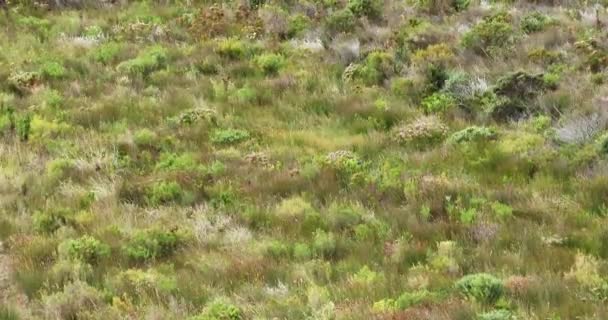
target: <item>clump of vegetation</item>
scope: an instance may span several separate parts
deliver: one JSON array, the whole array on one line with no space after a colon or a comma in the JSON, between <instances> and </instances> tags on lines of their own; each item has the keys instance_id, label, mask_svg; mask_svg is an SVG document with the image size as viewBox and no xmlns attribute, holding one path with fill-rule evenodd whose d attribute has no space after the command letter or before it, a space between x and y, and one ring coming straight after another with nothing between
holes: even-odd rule
<instances>
[{"instance_id":1,"label":"clump of vegetation","mask_svg":"<svg viewBox=\"0 0 608 320\"><path fill-rule=\"evenodd\" d=\"M146 261L164 258L172 255L185 240L185 236L181 233L172 231L166 231L159 229L149 229L147 230L139 231L133 235L123 249L127 257L137 261Z\"/></svg>"},{"instance_id":2,"label":"clump of vegetation","mask_svg":"<svg viewBox=\"0 0 608 320\"><path fill-rule=\"evenodd\" d=\"M117 66L118 70L123 71L131 75L149 76L153 72L164 68L166 65L168 57L167 50L159 46L158 46L147 49L135 58L121 63Z\"/></svg>"},{"instance_id":3,"label":"clump of vegetation","mask_svg":"<svg viewBox=\"0 0 608 320\"><path fill-rule=\"evenodd\" d=\"M272 75L277 73L285 64L285 60L282 55L272 54L264 54L256 57L256 63L261 70L267 75Z\"/></svg>"},{"instance_id":4,"label":"clump of vegetation","mask_svg":"<svg viewBox=\"0 0 608 320\"><path fill-rule=\"evenodd\" d=\"M433 116L422 117L409 124L400 125L395 128L392 137L396 142L407 144L411 143L418 146L430 145L442 141L447 134L448 130L447 126L438 118Z\"/></svg>"},{"instance_id":5,"label":"clump of vegetation","mask_svg":"<svg viewBox=\"0 0 608 320\"><path fill-rule=\"evenodd\" d=\"M456 288L466 296L471 298L478 302L491 305L497 302L502 296L504 292L504 286L501 280L489 274L482 273L478 274L467 275L456 282Z\"/></svg>"},{"instance_id":6,"label":"clump of vegetation","mask_svg":"<svg viewBox=\"0 0 608 320\"><path fill-rule=\"evenodd\" d=\"M481 142L491 140L496 138L497 136L496 132L492 128L475 126L472 126L457 132L453 133L448 140L451 143Z\"/></svg>"},{"instance_id":7,"label":"clump of vegetation","mask_svg":"<svg viewBox=\"0 0 608 320\"><path fill-rule=\"evenodd\" d=\"M512 24L511 17L508 13L502 12L485 18L480 22L473 26L474 27L462 36L462 44L465 48L473 50L479 53L483 53L487 54L492 53L498 49L507 47L511 45L515 42L515 32Z\"/></svg>"},{"instance_id":8,"label":"clump of vegetation","mask_svg":"<svg viewBox=\"0 0 608 320\"><path fill-rule=\"evenodd\" d=\"M542 31L545 27L551 23L551 19L547 16L541 13L536 11L537 12L532 12L524 16L520 22L521 28L524 32L524 33L528 34Z\"/></svg>"},{"instance_id":9,"label":"clump of vegetation","mask_svg":"<svg viewBox=\"0 0 608 320\"><path fill-rule=\"evenodd\" d=\"M93 264L110 255L110 250L109 246L90 236L84 236L78 239L69 240L61 244L59 250L60 254L65 256L70 259L74 259Z\"/></svg>"},{"instance_id":10,"label":"clump of vegetation","mask_svg":"<svg viewBox=\"0 0 608 320\"><path fill-rule=\"evenodd\" d=\"M218 129L212 134L211 140L214 144L223 145L228 145L238 143L246 140L250 138L250 134L248 131L240 129Z\"/></svg>"}]
</instances>

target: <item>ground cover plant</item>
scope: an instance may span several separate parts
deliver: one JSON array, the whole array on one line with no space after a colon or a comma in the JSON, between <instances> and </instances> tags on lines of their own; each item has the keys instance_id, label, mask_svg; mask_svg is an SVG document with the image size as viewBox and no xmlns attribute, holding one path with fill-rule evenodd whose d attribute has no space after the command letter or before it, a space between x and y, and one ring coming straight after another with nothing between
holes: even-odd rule
<instances>
[{"instance_id":1,"label":"ground cover plant","mask_svg":"<svg viewBox=\"0 0 608 320\"><path fill-rule=\"evenodd\" d=\"M9 0L0 2L0 253L0 319L167 319L214 320L501 319L608 319L608 13L602 1L358 0L241 0L228 1L146 0Z\"/></svg>"}]
</instances>

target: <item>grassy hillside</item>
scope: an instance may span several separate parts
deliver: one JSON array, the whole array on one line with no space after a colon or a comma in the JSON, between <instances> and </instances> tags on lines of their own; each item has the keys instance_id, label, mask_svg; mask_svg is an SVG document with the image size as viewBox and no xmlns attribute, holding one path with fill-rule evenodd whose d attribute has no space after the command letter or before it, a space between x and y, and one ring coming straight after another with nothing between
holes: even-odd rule
<instances>
[{"instance_id":1,"label":"grassy hillside","mask_svg":"<svg viewBox=\"0 0 608 320\"><path fill-rule=\"evenodd\" d=\"M454 319L507 320L608 319L608 14L601 1L355 0L160 1L12 0L0 15L0 301L0 319L177 319L200 320L281 319Z\"/></svg>"}]
</instances>

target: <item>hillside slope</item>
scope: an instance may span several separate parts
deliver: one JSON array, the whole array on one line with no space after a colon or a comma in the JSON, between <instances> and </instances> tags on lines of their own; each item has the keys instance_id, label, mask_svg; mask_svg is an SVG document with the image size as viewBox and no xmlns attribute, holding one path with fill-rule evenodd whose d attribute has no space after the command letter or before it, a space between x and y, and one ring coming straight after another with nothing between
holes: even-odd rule
<instances>
[{"instance_id":1,"label":"hillside slope","mask_svg":"<svg viewBox=\"0 0 608 320\"><path fill-rule=\"evenodd\" d=\"M273 319L608 319L608 108L608 14L600 1L366 0L162 1L12 0L0 16L0 242L0 319L177 319L204 320Z\"/></svg>"}]
</instances>

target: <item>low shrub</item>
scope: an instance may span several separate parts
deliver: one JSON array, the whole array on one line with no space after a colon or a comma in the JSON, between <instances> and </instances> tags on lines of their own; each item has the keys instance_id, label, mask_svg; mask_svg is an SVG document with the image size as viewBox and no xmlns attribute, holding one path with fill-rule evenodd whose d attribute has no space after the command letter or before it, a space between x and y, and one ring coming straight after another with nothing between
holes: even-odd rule
<instances>
[{"instance_id":1,"label":"low shrub","mask_svg":"<svg viewBox=\"0 0 608 320\"><path fill-rule=\"evenodd\" d=\"M184 199L185 193L180 184L176 182L167 182L163 181L154 184L148 188L146 198L148 204L154 206L172 203L179 202Z\"/></svg>"},{"instance_id":2,"label":"low shrub","mask_svg":"<svg viewBox=\"0 0 608 320\"><path fill-rule=\"evenodd\" d=\"M168 54L166 48L158 46L146 49L135 58L121 63L117 67L119 71L122 71L134 76L139 75L145 77L149 76L152 72L163 69L165 68L168 58Z\"/></svg>"},{"instance_id":3,"label":"low shrub","mask_svg":"<svg viewBox=\"0 0 608 320\"><path fill-rule=\"evenodd\" d=\"M356 17L351 10L347 9L343 9L335 12L326 18L325 27L327 31L333 34L340 33L348 33L353 32L357 25Z\"/></svg>"},{"instance_id":4,"label":"low shrub","mask_svg":"<svg viewBox=\"0 0 608 320\"><path fill-rule=\"evenodd\" d=\"M504 292L504 287L502 281L492 275L485 273L478 273L465 276L456 282L455 287L466 296L473 299L478 302L485 304L491 305L497 302L502 296Z\"/></svg>"},{"instance_id":5,"label":"low shrub","mask_svg":"<svg viewBox=\"0 0 608 320\"><path fill-rule=\"evenodd\" d=\"M185 241L185 237L182 233L171 231L166 231L154 228L136 232L124 247L123 249L127 257L136 261L148 261L167 257L173 254Z\"/></svg>"},{"instance_id":6,"label":"low shrub","mask_svg":"<svg viewBox=\"0 0 608 320\"><path fill-rule=\"evenodd\" d=\"M497 134L494 129L486 127L472 126L459 131L452 134L448 140L449 143L455 144L473 142L482 142L492 140L496 138Z\"/></svg>"},{"instance_id":7,"label":"low shrub","mask_svg":"<svg viewBox=\"0 0 608 320\"><path fill-rule=\"evenodd\" d=\"M383 5L383 1L379 0L349 0L347 6L348 10L350 10L355 16L360 17L364 16L372 20L377 20L381 18L382 14Z\"/></svg>"},{"instance_id":8,"label":"low shrub","mask_svg":"<svg viewBox=\"0 0 608 320\"><path fill-rule=\"evenodd\" d=\"M239 320L246 319L241 309L226 300L222 299L217 299L206 306L202 314L194 317L189 318L189 320Z\"/></svg>"},{"instance_id":9,"label":"low shrub","mask_svg":"<svg viewBox=\"0 0 608 320\"><path fill-rule=\"evenodd\" d=\"M80 238L67 240L59 245L59 251L60 255L70 259L78 260L86 263L93 264L110 255L110 247L98 240L90 236L86 235Z\"/></svg>"},{"instance_id":10,"label":"low shrub","mask_svg":"<svg viewBox=\"0 0 608 320\"><path fill-rule=\"evenodd\" d=\"M527 14L521 18L520 26L524 33L528 34L542 31L545 27L551 23L551 19L546 15L536 11Z\"/></svg>"},{"instance_id":11,"label":"low shrub","mask_svg":"<svg viewBox=\"0 0 608 320\"><path fill-rule=\"evenodd\" d=\"M276 54L262 54L255 59L256 65L267 75L273 75L277 73L285 64L285 59L282 55Z\"/></svg>"},{"instance_id":12,"label":"low shrub","mask_svg":"<svg viewBox=\"0 0 608 320\"><path fill-rule=\"evenodd\" d=\"M511 23L511 17L508 13L501 12L485 18L480 22L475 25L466 33L462 36L462 44L465 48L473 50L479 53L489 53L495 48L503 48L513 44L515 41L515 33Z\"/></svg>"},{"instance_id":13,"label":"low shrub","mask_svg":"<svg viewBox=\"0 0 608 320\"><path fill-rule=\"evenodd\" d=\"M422 104L425 110L429 113L442 113L447 111L455 107L456 107L456 100L450 94L439 92L437 92L423 99Z\"/></svg>"},{"instance_id":14,"label":"low shrub","mask_svg":"<svg viewBox=\"0 0 608 320\"><path fill-rule=\"evenodd\" d=\"M249 139L250 135L248 131L240 129L218 129L213 132L211 138L211 142L217 145L229 145L239 143Z\"/></svg>"},{"instance_id":15,"label":"low shrub","mask_svg":"<svg viewBox=\"0 0 608 320\"><path fill-rule=\"evenodd\" d=\"M417 119L411 123L398 126L394 129L391 136L394 141L404 144L413 144L414 146L421 147L432 145L443 140L447 134L449 128L444 124L443 124L439 118L432 116L425 116Z\"/></svg>"}]
</instances>

